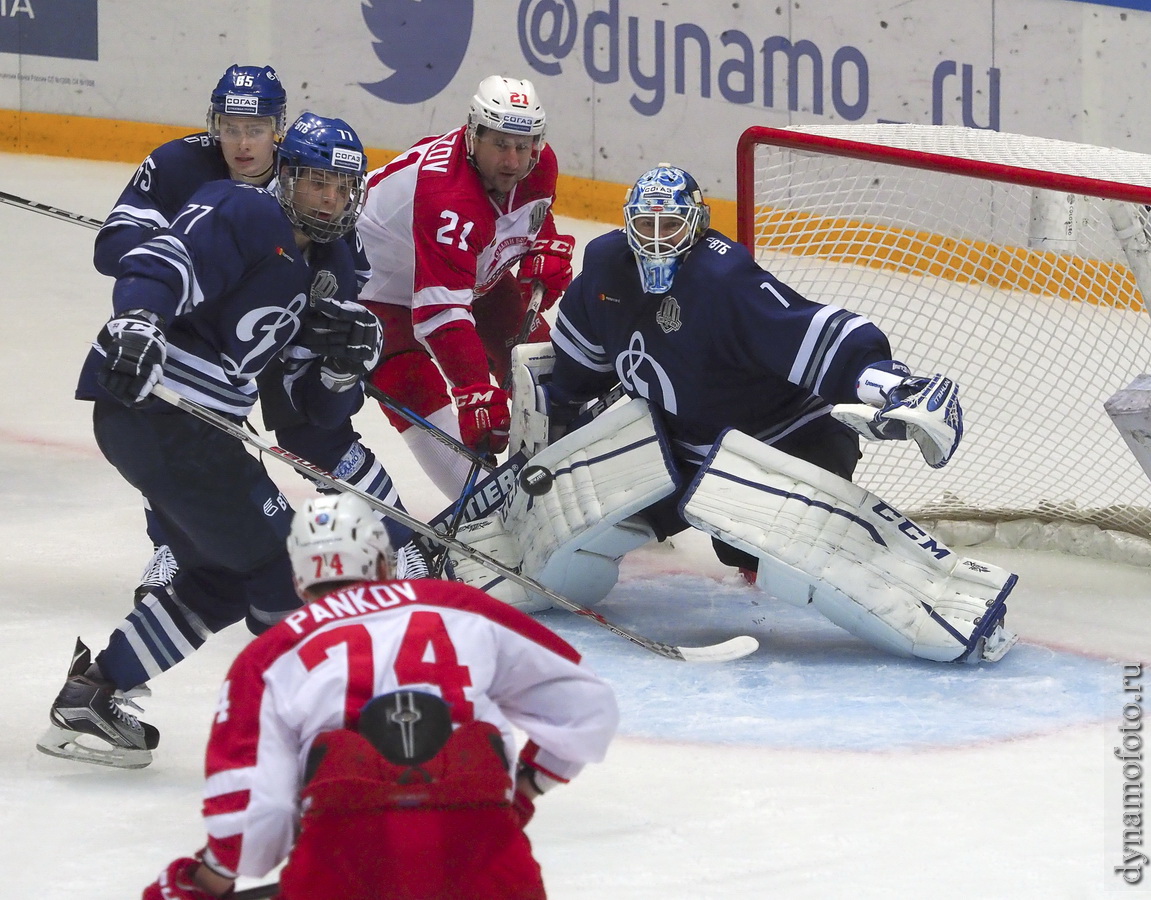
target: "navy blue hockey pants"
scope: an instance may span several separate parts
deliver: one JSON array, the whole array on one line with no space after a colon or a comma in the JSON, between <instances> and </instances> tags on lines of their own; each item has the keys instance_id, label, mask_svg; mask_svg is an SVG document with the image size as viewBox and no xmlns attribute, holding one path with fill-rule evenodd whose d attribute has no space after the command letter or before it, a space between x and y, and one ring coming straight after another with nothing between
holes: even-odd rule
<instances>
[{"instance_id":1,"label":"navy blue hockey pants","mask_svg":"<svg viewBox=\"0 0 1151 900\"><path fill-rule=\"evenodd\" d=\"M102 672L122 690L136 686L196 650L210 634L245 618L252 633L259 633L302 604L293 587L291 568L285 545L293 511L260 462L239 440L190 415L158 402L145 409L130 409L111 401L94 402L94 436L102 452L123 477L147 498L154 514L162 523L181 569L170 586L150 593L125 619L97 659Z\"/></svg>"}]
</instances>

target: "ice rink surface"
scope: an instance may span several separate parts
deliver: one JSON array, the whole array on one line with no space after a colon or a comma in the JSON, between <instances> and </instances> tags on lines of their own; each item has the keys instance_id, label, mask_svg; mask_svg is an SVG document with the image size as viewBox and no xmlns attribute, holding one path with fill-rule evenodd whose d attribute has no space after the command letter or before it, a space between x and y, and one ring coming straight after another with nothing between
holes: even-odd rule
<instances>
[{"instance_id":1,"label":"ice rink surface","mask_svg":"<svg viewBox=\"0 0 1151 900\"><path fill-rule=\"evenodd\" d=\"M622 711L621 732L605 762L543 799L529 831L552 898L1077 898L1151 894L1151 865L1139 886L1126 886L1112 870L1121 865L1122 777L1113 750L1121 736L1125 666L1144 665L1141 686L1151 678L1151 570L1037 551L979 548L964 551L1019 573L1007 620L1023 640L999 665L950 667L883 656L821 618L746 586L716 562L701 535L689 533L625 559L622 580L601 608L610 619L656 639L691 645L745 633L761 640L759 653L734 663L696 666L663 660L561 610L542 614L616 686ZM0 360L5 388L0 396L0 609L0 681L5 691L5 727L0 738L0 844L5 898L135 898L168 862L203 845L199 811L203 748L220 680L248 633L236 625L155 682L143 716L162 732L154 763L142 771L121 771L52 759L34 751L78 634L97 650L127 610L138 574L150 554L138 497L100 456L91 437L89 405L71 399L85 349L109 314L111 282L91 268L93 230L0 204ZM134 170L127 165L0 154L0 190L100 219ZM377 409L360 412L356 425L390 470L409 509L426 520L445 504ZM267 467L293 501L309 495L305 482L272 459ZM610 226L564 220L582 243ZM1151 850L1144 807L1142 852Z\"/></svg>"}]
</instances>

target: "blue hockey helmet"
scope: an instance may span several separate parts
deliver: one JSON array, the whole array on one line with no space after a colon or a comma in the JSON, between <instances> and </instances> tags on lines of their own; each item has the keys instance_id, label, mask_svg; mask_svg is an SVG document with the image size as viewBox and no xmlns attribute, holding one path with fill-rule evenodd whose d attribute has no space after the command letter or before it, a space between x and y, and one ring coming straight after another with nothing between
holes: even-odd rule
<instances>
[{"instance_id":1,"label":"blue hockey helmet","mask_svg":"<svg viewBox=\"0 0 1151 900\"><path fill-rule=\"evenodd\" d=\"M363 145L353 129L344 120L303 112L287 131L277 150L276 161L279 201L293 224L313 241L326 243L341 237L353 228L362 208L365 197L367 165Z\"/></svg>"},{"instance_id":2,"label":"blue hockey helmet","mask_svg":"<svg viewBox=\"0 0 1151 900\"><path fill-rule=\"evenodd\" d=\"M283 135L286 123L286 92L274 69L269 66L241 66L234 63L222 76L211 95L207 118L209 134L218 139L218 115L269 117L273 119L277 139Z\"/></svg>"},{"instance_id":3,"label":"blue hockey helmet","mask_svg":"<svg viewBox=\"0 0 1151 900\"><path fill-rule=\"evenodd\" d=\"M629 246L635 254L645 292L656 294L668 292L684 256L709 227L710 211L694 178L684 170L661 162L657 167L644 173L629 191L624 207L625 229Z\"/></svg>"}]
</instances>

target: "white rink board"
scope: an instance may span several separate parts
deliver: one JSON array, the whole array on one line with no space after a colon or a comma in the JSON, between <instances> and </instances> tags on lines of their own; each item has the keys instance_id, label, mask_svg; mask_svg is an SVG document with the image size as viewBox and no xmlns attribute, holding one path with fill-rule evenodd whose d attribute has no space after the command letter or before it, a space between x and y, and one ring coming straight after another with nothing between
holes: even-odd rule
<instances>
[{"instance_id":1,"label":"white rink board","mask_svg":"<svg viewBox=\"0 0 1151 900\"><path fill-rule=\"evenodd\" d=\"M81 55L86 37L98 53L94 60L18 52L62 13L48 0L0 3L0 108L198 126L214 81L231 62L274 64L286 84L292 115L306 108L347 119L370 146L400 151L421 136L460 125L476 83L492 72L533 79L550 113L549 133L564 173L624 184L663 158L687 167L711 196L734 199L734 143L746 126L881 121L955 124L1142 150L1151 131L1151 105L1146 102L1146 48L1151 42L1151 13L1067 0L917 0L912 4L873 0L836 4L834 16L821 4L703 3L687 0L484 0L330 3L322 8L299 0L259 0L247 4L210 0L187 4L70 0L99 19L96 31L86 36L75 18L63 22L55 36Z\"/></svg>"}]
</instances>

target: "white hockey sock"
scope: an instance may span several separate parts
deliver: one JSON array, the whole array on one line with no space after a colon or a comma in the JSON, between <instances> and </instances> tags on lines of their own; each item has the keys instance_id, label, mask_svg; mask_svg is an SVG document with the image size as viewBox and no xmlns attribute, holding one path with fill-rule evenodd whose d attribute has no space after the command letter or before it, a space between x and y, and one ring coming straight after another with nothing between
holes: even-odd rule
<instances>
[{"instance_id":1,"label":"white hockey sock","mask_svg":"<svg viewBox=\"0 0 1151 900\"><path fill-rule=\"evenodd\" d=\"M413 425L402 433L405 442L427 475L450 502L459 498L466 484L472 463L467 457L438 440L420 426ZM456 440L460 440L458 421L452 407L443 407L426 417L428 421Z\"/></svg>"}]
</instances>

